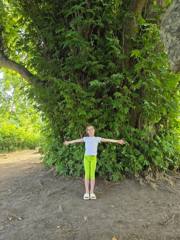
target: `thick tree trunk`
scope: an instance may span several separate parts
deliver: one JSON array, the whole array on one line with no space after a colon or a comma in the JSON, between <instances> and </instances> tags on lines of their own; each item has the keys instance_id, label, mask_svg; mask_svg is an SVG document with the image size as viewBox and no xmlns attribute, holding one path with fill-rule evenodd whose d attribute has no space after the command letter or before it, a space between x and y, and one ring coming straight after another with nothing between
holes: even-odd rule
<instances>
[{"instance_id":1,"label":"thick tree trunk","mask_svg":"<svg viewBox=\"0 0 180 240\"><path fill-rule=\"evenodd\" d=\"M167 52L169 56L171 67L173 71L178 72L180 71L180 2L179 0L175 0L168 10L167 11L162 20L161 29L161 33L162 39L166 48Z\"/></svg>"},{"instance_id":2,"label":"thick tree trunk","mask_svg":"<svg viewBox=\"0 0 180 240\"><path fill-rule=\"evenodd\" d=\"M141 15L144 7L145 7L147 0L132 0L129 7L129 11L131 15L131 16L128 15L126 19L125 17L124 24L124 31L123 29L124 37L123 35L124 41L124 46L123 47L126 55L129 55L133 47L132 41L133 43L133 38L135 38L137 34L139 29L138 24L138 19ZM130 59L127 59L125 64L129 69L130 65Z\"/></svg>"},{"instance_id":3,"label":"thick tree trunk","mask_svg":"<svg viewBox=\"0 0 180 240\"><path fill-rule=\"evenodd\" d=\"M133 48L133 39L135 39L139 31L138 20L139 17L141 17L144 7L146 6L147 0L131 0L129 7L129 11L131 15L131 16L128 15L126 19L124 21L124 34L123 38L124 46L123 45L124 52L127 57L127 58L124 62L124 68L129 69L133 66L134 63L130 57L131 51ZM138 107L134 108L136 109L131 109L129 113L129 118L132 126L139 129L143 128L143 123L141 117L141 111L138 110ZM139 93L144 92L142 88ZM125 85L128 85L127 81L126 83L125 81Z\"/></svg>"}]
</instances>

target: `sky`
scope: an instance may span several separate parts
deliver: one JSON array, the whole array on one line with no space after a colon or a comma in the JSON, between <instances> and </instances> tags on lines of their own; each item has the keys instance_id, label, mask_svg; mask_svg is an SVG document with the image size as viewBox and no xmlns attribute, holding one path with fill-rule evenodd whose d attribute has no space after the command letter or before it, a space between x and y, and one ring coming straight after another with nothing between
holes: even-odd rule
<instances>
[{"instance_id":1,"label":"sky","mask_svg":"<svg viewBox=\"0 0 180 240\"><path fill-rule=\"evenodd\" d=\"M3 72L0 72L0 79L3 79Z\"/></svg>"},{"instance_id":2,"label":"sky","mask_svg":"<svg viewBox=\"0 0 180 240\"><path fill-rule=\"evenodd\" d=\"M13 96L14 90L15 89L11 86L12 87L5 91L4 91L3 87L1 86L4 86L0 84L0 92L1 90L4 94L5 93L6 97L8 97L8 98ZM0 72L0 80L2 80L4 76L3 72Z\"/></svg>"}]
</instances>

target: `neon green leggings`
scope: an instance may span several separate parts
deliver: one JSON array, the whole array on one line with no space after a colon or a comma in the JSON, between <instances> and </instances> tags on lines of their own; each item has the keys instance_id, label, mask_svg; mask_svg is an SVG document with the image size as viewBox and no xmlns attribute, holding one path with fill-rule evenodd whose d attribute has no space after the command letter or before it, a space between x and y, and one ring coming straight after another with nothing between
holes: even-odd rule
<instances>
[{"instance_id":1,"label":"neon green leggings","mask_svg":"<svg viewBox=\"0 0 180 240\"><path fill-rule=\"evenodd\" d=\"M84 163L85 175L85 179L88 180L90 179L93 180L95 179L95 173L96 167L97 157L92 155L84 155Z\"/></svg>"}]
</instances>

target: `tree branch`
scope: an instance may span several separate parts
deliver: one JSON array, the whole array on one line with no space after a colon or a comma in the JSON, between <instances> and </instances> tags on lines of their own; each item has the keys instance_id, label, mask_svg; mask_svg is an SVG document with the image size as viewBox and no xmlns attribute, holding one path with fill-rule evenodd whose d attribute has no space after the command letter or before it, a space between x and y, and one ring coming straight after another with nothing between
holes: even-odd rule
<instances>
[{"instance_id":1,"label":"tree branch","mask_svg":"<svg viewBox=\"0 0 180 240\"><path fill-rule=\"evenodd\" d=\"M18 63L15 62L15 61L8 59L1 51L0 56L0 67L2 67L10 69L16 71L18 73L31 84L33 85L37 85L38 83L38 85L43 83L43 81L41 81L38 79L31 73L22 65Z\"/></svg>"}]
</instances>

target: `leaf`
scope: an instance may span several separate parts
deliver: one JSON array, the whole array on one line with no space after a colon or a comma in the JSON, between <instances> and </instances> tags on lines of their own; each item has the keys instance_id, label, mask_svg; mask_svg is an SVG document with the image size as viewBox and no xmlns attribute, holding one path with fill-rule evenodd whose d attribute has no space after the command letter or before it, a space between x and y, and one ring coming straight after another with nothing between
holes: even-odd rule
<instances>
[{"instance_id":1,"label":"leaf","mask_svg":"<svg viewBox=\"0 0 180 240\"><path fill-rule=\"evenodd\" d=\"M92 80L94 81L90 81L90 86L95 87L99 87L105 84L103 83L98 80Z\"/></svg>"},{"instance_id":2,"label":"leaf","mask_svg":"<svg viewBox=\"0 0 180 240\"><path fill-rule=\"evenodd\" d=\"M137 58L141 56L141 54L140 50L136 49L135 49L131 51L131 57L136 57Z\"/></svg>"}]
</instances>

